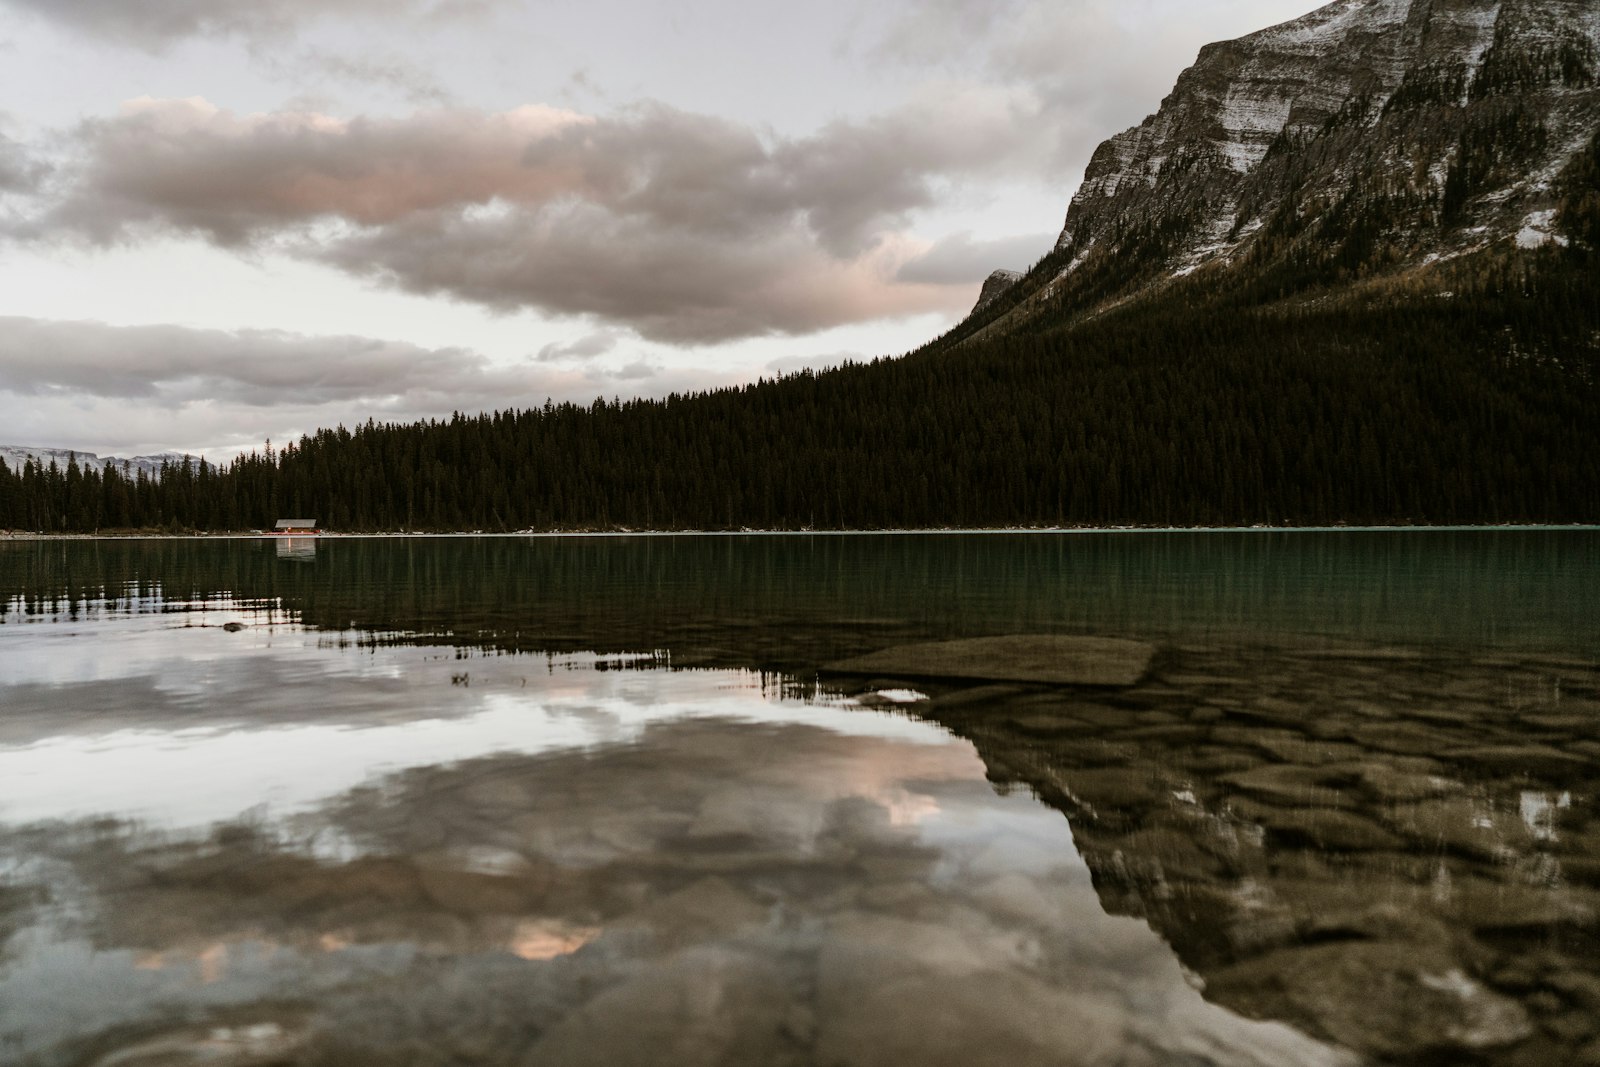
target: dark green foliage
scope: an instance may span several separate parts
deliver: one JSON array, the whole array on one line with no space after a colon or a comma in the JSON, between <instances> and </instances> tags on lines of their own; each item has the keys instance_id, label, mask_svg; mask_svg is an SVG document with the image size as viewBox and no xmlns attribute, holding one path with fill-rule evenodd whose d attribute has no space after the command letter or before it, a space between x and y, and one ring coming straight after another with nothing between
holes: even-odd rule
<instances>
[{"instance_id":1,"label":"dark green foliage","mask_svg":"<svg viewBox=\"0 0 1600 1067\"><path fill-rule=\"evenodd\" d=\"M1597 134L1585 151L1578 154L1564 169L1557 185L1561 198L1556 224L1564 236L1580 248L1592 251L1600 250L1600 134Z\"/></svg>"},{"instance_id":2,"label":"dark green foliage","mask_svg":"<svg viewBox=\"0 0 1600 1067\"><path fill-rule=\"evenodd\" d=\"M1026 272L1024 278L1003 292L981 310L974 313L960 323L940 339L940 343L955 343L975 335L984 328L1001 319L1039 290L1044 280L1057 276L1069 265L1076 250L1075 246L1055 249L1043 257Z\"/></svg>"},{"instance_id":3,"label":"dark green foliage","mask_svg":"<svg viewBox=\"0 0 1600 1067\"><path fill-rule=\"evenodd\" d=\"M1467 96L1470 82L1468 68L1462 63L1426 64L1408 71L1400 86L1385 104L1384 114L1408 112L1431 106L1456 106Z\"/></svg>"},{"instance_id":4,"label":"dark green foliage","mask_svg":"<svg viewBox=\"0 0 1600 1067\"><path fill-rule=\"evenodd\" d=\"M1597 521L1600 510L1600 393L1596 377L1600 287L1591 257L1550 252L1474 260L1412 292L1392 282L1293 303L1263 306L1255 281L1204 273L1122 310L1062 326L1063 316L1046 314L1004 339L958 345L940 342L907 357L663 401L597 402L424 423L323 430L279 451L248 455L219 470L203 465L171 469L157 482L72 467L0 474L0 527L64 531L126 526L195 529L261 528L281 516L317 516L328 529L837 528L1083 524Z\"/></svg>"},{"instance_id":5,"label":"dark green foliage","mask_svg":"<svg viewBox=\"0 0 1600 1067\"><path fill-rule=\"evenodd\" d=\"M1475 110L1461 135L1455 156L1448 170L1442 197L1442 212L1446 223L1459 222L1468 203L1480 191L1505 184L1519 175L1525 161L1543 152L1548 142L1549 133L1533 111L1519 101L1508 106Z\"/></svg>"},{"instance_id":6,"label":"dark green foliage","mask_svg":"<svg viewBox=\"0 0 1600 1067\"><path fill-rule=\"evenodd\" d=\"M1471 95L1476 99L1498 96L1514 96L1557 86L1573 89L1589 88L1596 84L1597 58L1593 44L1575 30L1569 30L1557 41L1540 41L1519 37L1513 29L1503 27L1497 31L1495 42L1485 54L1471 89Z\"/></svg>"}]
</instances>

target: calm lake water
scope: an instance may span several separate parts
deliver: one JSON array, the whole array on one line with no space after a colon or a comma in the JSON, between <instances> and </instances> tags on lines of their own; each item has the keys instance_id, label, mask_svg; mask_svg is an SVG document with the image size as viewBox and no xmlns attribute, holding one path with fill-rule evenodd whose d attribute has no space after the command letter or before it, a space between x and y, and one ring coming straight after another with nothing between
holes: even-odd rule
<instances>
[{"instance_id":1,"label":"calm lake water","mask_svg":"<svg viewBox=\"0 0 1600 1067\"><path fill-rule=\"evenodd\" d=\"M0 542L0 1064L118 1067L415 1064L1600 1064L1600 531L1478 531ZM1148 673L1116 689L977 680L849 676L829 664L903 644L1012 634L1128 637L1154 647Z\"/></svg>"}]
</instances>

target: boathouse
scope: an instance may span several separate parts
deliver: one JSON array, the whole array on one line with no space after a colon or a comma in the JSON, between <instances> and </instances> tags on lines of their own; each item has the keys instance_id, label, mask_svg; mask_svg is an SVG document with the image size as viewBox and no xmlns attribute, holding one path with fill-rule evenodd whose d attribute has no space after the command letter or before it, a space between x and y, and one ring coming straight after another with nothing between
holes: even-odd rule
<instances>
[{"instance_id":1,"label":"boathouse","mask_svg":"<svg viewBox=\"0 0 1600 1067\"><path fill-rule=\"evenodd\" d=\"M309 536L316 535L320 532L315 519L279 519L276 524L273 532L277 535L288 536Z\"/></svg>"}]
</instances>

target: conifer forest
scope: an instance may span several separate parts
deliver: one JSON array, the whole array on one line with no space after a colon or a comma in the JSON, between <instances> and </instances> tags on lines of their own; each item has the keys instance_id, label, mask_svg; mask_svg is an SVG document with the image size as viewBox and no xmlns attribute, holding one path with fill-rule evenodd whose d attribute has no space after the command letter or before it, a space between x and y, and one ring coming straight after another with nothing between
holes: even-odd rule
<instances>
[{"instance_id":1,"label":"conifer forest","mask_svg":"<svg viewBox=\"0 0 1600 1067\"><path fill-rule=\"evenodd\" d=\"M772 530L1117 525L1564 523L1600 520L1600 256L1575 249L1503 250L1468 258L1418 284L1382 275L1318 287L1327 274L1287 260L1259 270L1197 275L1098 315L1046 314L999 338L971 337L971 322L910 355L668 399L565 404L401 425L373 423L325 430L216 464L174 466L155 479L69 465L0 470L0 528L60 533L128 530L213 532L261 529L283 516L314 517L329 531Z\"/></svg>"}]
</instances>

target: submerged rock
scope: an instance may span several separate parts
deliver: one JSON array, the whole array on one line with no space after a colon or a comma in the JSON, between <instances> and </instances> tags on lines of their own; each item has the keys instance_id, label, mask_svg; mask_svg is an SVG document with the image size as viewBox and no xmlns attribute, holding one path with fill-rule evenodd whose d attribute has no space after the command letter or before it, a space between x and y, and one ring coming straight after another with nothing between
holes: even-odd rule
<instances>
[{"instance_id":1,"label":"submerged rock","mask_svg":"<svg viewBox=\"0 0 1600 1067\"><path fill-rule=\"evenodd\" d=\"M1261 825L1267 832L1272 843L1293 846L1308 846L1330 851L1383 851L1400 847L1400 840L1369 819L1347 812L1314 807L1292 808L1234 798L1229 802L1235 813Z\"/></svg>"},{"instance_id":2,"label":"submerged rock","mask_svg":"<svg viewBox=\"0 0 1600 1067\"><path fill-rule=\"evenodd\" d=\"M1147 674L1156 647L1148 643L1124 639L1051 635L1018 635L899 646L827 665L827 673L958 679L1124 688L1134 686Z\"/></svg>"},{"instance_id":3,"label":"submerged rock","mask_svg":"<svg viewBox=\"0 0 1600 1067\"><path fill-rule=\"evenodd\" d=\"M1284 949L1208 976L1208 992L1217 1000L1249 1015L1304 1018L1315 1031L1350 1048L1381 1057L1412 1057L1420 1051L1473 1053L1521 1042L1532 1033L1532 1024L1522 1007L1471 979L1448 950L1406 942L1342 942Z\"/></svg>"},{"instance_id":4,"label":"submerged rock","mask_svg":"<svg viewBox=\"0 0 1600 1067\"><path fill-rule=\"evenodd\" d=\"M1574 774L1581 775L1590 773L1591 761L1582 755L1566 752L1548 745L1534 744L1518 745L1494 745L1454 749L1444 752L1445 757L1459 763L1483 769L1498 774L1523 774L1555 779Z\"/></svg>"}]
</instances>

